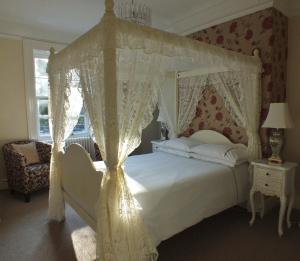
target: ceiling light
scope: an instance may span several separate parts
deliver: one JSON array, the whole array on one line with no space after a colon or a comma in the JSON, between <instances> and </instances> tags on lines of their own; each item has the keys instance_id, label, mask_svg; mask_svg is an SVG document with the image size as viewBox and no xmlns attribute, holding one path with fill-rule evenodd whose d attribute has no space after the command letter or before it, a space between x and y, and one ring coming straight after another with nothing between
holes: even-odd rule
<instances>
[{"instance_id":1,"label":"ceiling light","mask_svg":"<svg viewBox=\"0 0 300 261\"><path fill-rule=\"evenodd\" d=\"M151 9L146 5L133 0L119 0L115 2L115 10L116 14L119 18L123 19L139 24L149 26L151 26Z\"/></svg>"}]
</instances>

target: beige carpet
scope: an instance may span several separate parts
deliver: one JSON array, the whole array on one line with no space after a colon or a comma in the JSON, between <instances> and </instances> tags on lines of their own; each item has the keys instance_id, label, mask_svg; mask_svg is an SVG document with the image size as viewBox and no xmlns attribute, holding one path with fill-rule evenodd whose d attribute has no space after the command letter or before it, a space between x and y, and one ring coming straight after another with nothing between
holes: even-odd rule
<instances>
[{"instance_id":1,"label":"beige carpet","mask_svg":"<svg viewBox=\"0 0 300 261\"><path fill-rule=\"evenodd\" d=\"M24 203L22 197L12 196L7 192L0 192L0 205L1 207L0 214L2 221L0 224L0 261L49 261L60 260L64 261L81 260L87 261L95 259L95 234L91 228L87 226L73 210L67 206L66 211L66 221L59 224L55 223L48 223L47 217L48 197L47 191L42 191L33 195L30 203Z\"/></svg>"},{"instance_id":2,"label":"beige carpet","mask_svg":"<svg viewBox=\"0 0 300 261\"><path fill-rule=\"evenodd\" d=\"M158 249L160 256L159 261L222 261L300 261L300 228L296 225L296 221L300 221L300 213L296 211L292 212L293 226L290 230L285 229L285 234L281 239L277 235L277 224L278 214L277 209L270 213L262 220L258 218L252 229L248 225L250 214L243 209L236 207L210 218L162 243ZM33 195L31 203L24 203L20 196L12 196L7 192L0 192L0 216L2 220L0 224L0 261L52 261L56 260L61 261L83 260L87 261L95 259L95 234L80 218L71 208L67 207L66 216L66 221L60 224L53 223L49 224L47 220L47 204L48 196L46 190Z\"/></svg>"}]
</instances>

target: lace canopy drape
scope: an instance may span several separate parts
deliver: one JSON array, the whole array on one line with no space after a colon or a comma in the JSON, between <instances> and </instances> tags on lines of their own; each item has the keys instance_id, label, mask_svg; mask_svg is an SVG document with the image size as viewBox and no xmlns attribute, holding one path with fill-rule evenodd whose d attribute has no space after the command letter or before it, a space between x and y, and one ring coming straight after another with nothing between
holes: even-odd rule
<instances>
[{"instance_id":1,"label":"lace canopy drape","mask_svg":"<svg viewBox=\"0 0 300 261\"><path fill-rule=\"evenodd\" d=\"M128 189L124 176L123 164L128 155L140 144L142 131L152 120L157 101L160 78L160 57L155 55L150 56L140 51L127 50L123 52L116 51L116 73L118 77L116 85L112 86L112 78L105 78L99 63L93 63L81 67L83 92L97 143L101 149L101 154L106 161L107 169L102 180L99 203L97 211L97 215L100 220L106 220L106 222L98 222L98 243L97 254L101 260L139 260L140 256L147 256L147 260L155 260L157 256L156 250L149 238L140 215L140 208ZM113 71L108 75L114 75ZM111 86L105 89L104 86ZM97 79L96 81L90 79Z\"/></svg>"},{"instance_id":2,"label":"lace canopy drape","mask_svg":"<svg viewBox=\"0 0 300 261\"><path fill-rule=\"evenodd\" d=\"M49 204L49 218L60 221L64 219L64 203L60 183L61 185L61 171L62 173L60 162L58 157L60 151L63 151L64 141L69 137L77 123L83 103L82 104L81 92L79 88L79 79L74 71L64 72L64 71L60 74L56 74L50 78L49 121L51 138L53 143L52 148L52 155L50 165L50 181ZM48 73L52 75L51 63L48 68Z\"/></svg>"},{"instance_id":3,"label":"lace canopy drape","mask_svg":"<svg viewBox=\"0 0 300 261\"><path fill-rule=\"evenodd\" d=\"M97 207L97 259L105 261L151 261L157 259L157 252L149 236L141 215L141 210L127 187L123 165L127 157L140 143L142 129L150 123L155 106L165 100L162 96L161 85L166 79L166 72L172 72L202 67L220 67L252 74L259 75L261 68L259 59L242 55L182 37L125 21L116 18L113 11L113 0L106 0L106 13L99 24L59 53L51 55L49 61L49 76L51 88L51 109L53 142L53 161L51 167L50 199L49 218L60 221L64 215L63 196L61 192L61 174L57 154L74 123L75 118L67 118L71 113L67 110L73 106L70 96L71 75L78 75L80 79L80 89L90 117L94 135L106 165L107 169L102 180Z\"/></svg>"},{"instance_id":4,"label":"lace canopy drape","mask_svg":"<svg viewBox=\"0 0 300 261\"><path fill-rule=\"evenodd\" d=\"M195 77L189 77L178 79L178 103L179 108L178 115L178 132L176 133L181 133L188 128L188 127L195 115L195 112L198 102L202 96L202 93L207 84L208 78L207 74Z\"/></svg>"},{"instance_id":5,"label":"lace canopy drape","mask_svg":"<svg viewBox=\"0 0 300 261\"><path fill-rule=\"evenodd\" d=\"M224 101L225 106L235 122L247 130L248 140L248 152L251 159L257 159L261 157L261 146L260 139L258 134L261 104L260 79L258 75L254 74L235 71L227 71L223 72L218 72L190 77L186 77L178 79L179 93L178 134L186 130L194 117L198 101L202 98L202 94L204 89L209 86L214 86Z\"/></svg>"}]
</instances>

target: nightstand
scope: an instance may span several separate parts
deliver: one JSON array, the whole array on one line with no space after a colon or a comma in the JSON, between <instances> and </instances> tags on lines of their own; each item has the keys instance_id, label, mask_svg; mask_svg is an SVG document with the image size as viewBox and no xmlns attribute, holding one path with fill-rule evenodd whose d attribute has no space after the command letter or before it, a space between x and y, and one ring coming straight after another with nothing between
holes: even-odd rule
<instances>
[{"instance_id":1,"label":"nightstand","mask_svg":"<svg viewBox=\"0 0 300 261\"><path fill-rule=\"evenodd\" d=\"M252 161L251 164L253 167L253 184L250 193L250 200L252 215L252 217L250 221L250 225L253 225L255 218L255 214L254 195L257 191L267 196L277 196L280 200L280 210L279 217L278 230L279 236L283 236L283 231L282 226L287 205L288 203L287 218L287 224L289 228L291 225L290 216L294 201L295 193L295 170L298 164L290 162L286 162L280 165L271 165L267 163L267 160Z\"/></svg>"},{"instance_id":2,"label":"nightstand","mask_svg":"<svg viewBox=\"0 0 300 261\"><path fill-rule=\"evenodd\" d=\"M152 152L156 152L158 149L158 148L162 142L166 141L164 140L153 140L152 142L151 140L152 148Z\"/></svg>"}]
</instances>

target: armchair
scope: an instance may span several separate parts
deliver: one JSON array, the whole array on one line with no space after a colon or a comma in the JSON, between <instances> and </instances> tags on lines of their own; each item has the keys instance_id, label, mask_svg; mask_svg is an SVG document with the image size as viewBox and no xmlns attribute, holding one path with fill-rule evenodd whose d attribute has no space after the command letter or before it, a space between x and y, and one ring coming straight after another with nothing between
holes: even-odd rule
<instances>
[{"instance_id":1,"label":"armchair","mask_svg":"<svg viewBox=\"0 0 300 261\"><path fill-rule=\"evenodd\" d=\"M97 144L95 142L94 145L95 157L96 161L102 161L103 160L101 154L100 150Z\"/></svg>"},{"instance_id":2,"label":"armchair","mask_svg":"<svg viewBox=\"0 0 300 261\"><path fill-rule=\"evenodd\" d=\"M6 165L7 173L8 185L12 193L19 192L23 194L26 202L30 202L30 193L49 186L49 173L50 167L51 149L51 145L41 142L29 140L24 141L18 141L9 143L4 145L2 149L3 150L5 165ZM40 162L39 163L27 165L25 157L21 154L15 151L12 144L26 144L30 142L35 142L36 147Z\"/></svg>"}]
</instances>

